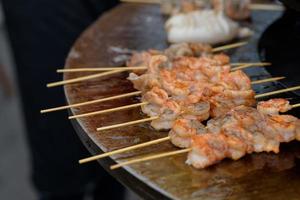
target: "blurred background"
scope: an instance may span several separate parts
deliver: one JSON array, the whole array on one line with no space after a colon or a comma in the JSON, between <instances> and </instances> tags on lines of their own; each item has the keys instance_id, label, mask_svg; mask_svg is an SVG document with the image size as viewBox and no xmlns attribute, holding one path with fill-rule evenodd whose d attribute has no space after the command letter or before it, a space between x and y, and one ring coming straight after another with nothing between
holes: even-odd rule
<instances>
[{"instance_id":1,"label":"blurred background","mask_svg":"<svg viewBox=\"0 0 300 200\"><path fill-rule=\"evenodd\" d=\"M25 139L24 127L19 103L19 95L16 87L14 73L14 65L5 27L2 7L1 5L0 14L0 128L0 158L1 156L0 165L0 199L10 199L14 200L21 199L35 199L34 192L29 180L29 159L28 150Z\"/></svg>"},{"instance_id":2,"label":"blurred background","mask_svg":"<svg viewBox=\"0 0 300 200\"><path fill-rule=\"evenodd\" d=\"M30 176L30 161L29 152L27 144L23 117L21 111L20 101L18 89L16 85L16 81L13 58L5 26L2 6L0 2L0 128L0 159L0 199L18 200L23 199L29 200L38 198L31 183ZM126 199L138 199L137 196L129 191L126 191Z\"/></svg>"}]
</instances>

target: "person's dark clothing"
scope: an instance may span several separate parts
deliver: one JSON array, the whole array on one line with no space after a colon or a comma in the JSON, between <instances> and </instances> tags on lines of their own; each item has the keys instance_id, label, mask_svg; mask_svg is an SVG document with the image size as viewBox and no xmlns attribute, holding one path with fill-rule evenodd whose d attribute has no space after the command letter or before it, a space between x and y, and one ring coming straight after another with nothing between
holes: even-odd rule
<instances>
[{"instance_id":1,"label":"person's dark clothing","mask_svg":"<svg viewBox=\"0 0 300 200\"><path fill-rule=\"evenodd\" d=\"M41 115L38 111L44 108L66 104L62 87L51 89L46 89L45 84L62 78L56 75L55 70L63 66L68 53L75 40L86 27L96 20L99 15L117 4L117 0L2 0L3 7L5 15L7 28L12 47L15 60L18 82L25 119L27 131L27 137L31 153L33 182L40 195L40 199L81 199L87 187L92 188L94 183L97 182L102 185L102 199L121 199L123 187L117 183L97 164L93 163L82 166L78 166L78 159L88 156L88 153L81 143L69 121L67 119L67 112L61 112L53 113L46 115ZM104 196L110 193L115 196Z\"/></svg>"}]
</instances>

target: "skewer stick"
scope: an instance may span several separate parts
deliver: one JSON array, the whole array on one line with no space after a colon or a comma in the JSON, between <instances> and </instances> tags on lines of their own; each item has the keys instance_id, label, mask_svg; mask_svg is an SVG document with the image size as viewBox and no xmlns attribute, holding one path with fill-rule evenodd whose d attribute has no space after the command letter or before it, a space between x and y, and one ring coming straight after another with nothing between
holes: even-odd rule
<instances>
[{"instance_id":1,"label":"skewer stick","mask_svg":"<svg viewBox=\"0 0 300 200\"><path fill-rule=\"evenodd\" d=\"M286 77L275 77L271 78L265 79L253 81L251 83L252 85L264 83L276 81L284 79Z\"/></svg>"},{"instance_id":2,"label":"skewer stick","mask_svg":"<svg viewBox=\"0 0 300 200\"><path fill-rule=\"evenodd\" d=\"M248 64L257 65L264 63L267 63L265 62L252 62L254 63L248 62L238 62L236 63L231 63L230 65L233 67L244 65Z\"/></svg>"},{"instance_id":3,"label":"skewer stick","mask_svg":"<svg viewBox=\"0 0 300 200\"><path fill-rule=\"evenodd\" d=\"M139 107L145 105L149 104L147 103L149 102L140 102L142 103L138 103L124 106L108 109L103 110L99 111L92 112L83 114L75 115L67 117L70 119L74 119L79 118L92 116L108 113L118 111L124 110L132 108Z\"/></svg>"},{"instance_id":4,"label":"skewer stick","mask_svg":"<svg viewBox=\"0 0 300 200\"><path fill-rule=\"evenodd\" d=\"M249 9L254 10L264 10L279 11L283 11L284 9L284 7L280 5L270 4L254 4L252 3L249 8Z\"/></svg>"},{"instance_id":5,"label":"skewer stick","mask_svg":"<svg viewBox=\"0 0 300 200\"><path fill-rule=\"evenodd\" d=\"M145 66L135 66L133 67L109 67L93 68L82 68L66 69L57 69L56 73L63 73L70 72L68 73L77 72L87 72L104 71L121 70L145 70L148 68Z\"/></svg>"},{"instance_id":6,"label":"skewer stick","mask_svg":"<svg viewBox=\"0 0 300 200\"><path fill-rule=\"evenodd\" d=\"M110 169L113 170L121 167L124 166L140 162L156 159L170 156L177 155L181 154L186 153L192 150L191 148L186 148L188 149L185 149L174 151L163 153L155 155L143 157L144 158L139 158L123 162L111 166Z\"/></svg>"},{"instance_id":7,"label":"skewer stick","mask_svg":"<svg viewBox=\"0 0 300 200\"><path fill-rule=\"evenodd\" d=\"M121 70L145 70L148 68L145 66L137 66L135 67L110 67L92 68L84 68L66 69L57 69L56 73L62 73L83 72L89 72L102 71ZM238 47L247 44L247 42L237 42L239 43L235 43L218 47L212 49L212 52L216 52L229 49ZM262 63L233 63L230 65L235 66L250 64L260 66L258 65Z\"/></svg>"},{"instance_id":8,"label":"skewer stick","mask_svg":"<svg viewBox=\"0 0 300 200\"><path fill-rule=\"evenodd\" d=\"M263 66L269 66L272 64L270 63L247 63L249 64L244 64L240 66L232 68L231 71L234 71L243 69L248 68L254 66L258 67Z\"/></svg>"},{"instance_id":9,"label":"skewer stick","mask_svg":"<svg viewBox=\"0 0 300 200\"><path fill-rule=\"evenodd\" d=\"M56 111L72 108L74 108L82 106L89 105L97 103L105 102L106 101L118 99L128 97L139 95L143 92L139 91L134 91L136 92L132 92L123 94L110 97L108 97L100 99L93 100L85 102L79 103L63 106L58 107L54 108L46 109L39 111L42 113L46 113Z\"/></svg>"},{"instance_id":10,"label":"skewer stick","mask_svg":"<svg viewBox=\"0 0 300 200\"><path fill-rule=\"evenodd\" d=\"M127 161L116 164L111 166L110 168L111 170L115 169L132 164L140 162L147 161L160 158L166 157L174 155L183 154L181 153L186 153L192 150L192 148L188 148L186 149L180 150L168 152L166 153L157 154L157 155L148 156L141 158L134 159ZM294 108L300 107L300 103L292 105L293 109ZM171 138L169 137L164 137L167 138ZM133 148L135 147L133 146L132 146ZM162 139L164 139L163 137ZM122 150L121 148L120 150Z\"/></svg>"},{"instance_id":11,"label":"skewer stick","mask_svg":"<svg viewBox=\"0 0 300 200\"><path fill-rule=\"evenodd\" d=\"M145 70L148 68L145 66L138 66L136 67L107 67L95 68L97 67L91 68L83 68L65 69L59 69L58 68L57 73L65 73L82 72L93 72L104 71L121 70L129 70L127 71L134 70ZM232 63L229 65L234 66L238 66L240 67L245 65L248 66L265 66L270 64L268 63ZM235 69L234 67L233 69Z\"/></svg>"},{"instance_id":12,"label":"skewer stick","mask_svg":"<svg viewBox=\"0 0 300 200\"><path fill-rule=\"evenodd\" d=\"M127 126L137 124L154 120L159 118L159 116L154 116L156 117L152 117L144 119L134 121L118 124L97 128L97 131L99 131L111 129ZM265 97L273 95L287 92L292 91L299 90L300 88L300 86L294 86L296 87L292 87L275 91L265 93L256 95L255 96L256 100L258 98Z\"/></svg>"},{"instance_id":13,"label":"skewer stick","mask_svg":"<svg viewBox=\"0 0 300 200\"><path fill-rule=\"evenodd\" d=\"M111 129L122 127L126 126L133 125L146 122L158 119L159 117L160 116L156 116L152 117L139 120L132 121L124 123L118 124L107 126L102 127L98 128L97 127L97 131L101 131Z\"/></svg>"},{"instance_id":14,"label":"skewer stick","mask_svg":"<svg viewBox=\"0 0 300 200\"><path fill-rule=\"evenodd\" d=\"M66 109L89 105L103 102L111 100L113 100L128 97L139 95L143 92L140 91L134 91L136 92L132 92L123 94L110 97L99 99L89 101L85 102L79 103L63 106L47 109L42 110L40 111L42 114ZM266 79L254 81L253 80L252 84L256 84L263 83L280 80L286 77L273 77L275 78Z\"/></svg>"},{"instance_id":15,"label":"skewer stick","mask_svg":"<svg viewBox=\"0 0 300 200\"><path fill-rule=\"evenodd\" d=\"M143 143L135 145L120 149L105 153L98 155L83 159L79 160L80 165L81 164L89 162L106 157L111 156L117 154L118 154L132 150L141 148L156 144L161 143L165 141L171 140L169 136L166 137L158 139Z\"/></svg>"},{"instance_id":16,"label":"skewer stick","mask_svg":"<svg viewBox=\"0 0 300 200\"><path fill-rule=\"evenodd\" d=\"M217 52L230 49L242 46L247 44L249 42L237 42L239 43L235 43L231 44L218 47L212 49L212 52L215 52L213 53Z\"/></svg>"},{"instance_id":17,"label":"skewer stick","mask_svg":"<svg viewBox=\"0 0 300 200\"><path fill-rule=\"evenodd\" d=\"M122 153L133 150L145 147L155 144L157 144L166 141L170 140L170 136L169 136L154 140L139 144L131 146L116 150L109 152L94 156L79 160L80 165L81 164L89 162L106 157L111 156L113 155ZM292 108L296 108L300 107L300 103L292 105Z\"/></svg>"},{"instance_id":18,"label":"skewer stick","mask_svg":"<svg viewBox=\"0 0 300 200\"><path fill-rule=\"evenodd\" d=\"M300 88L300 86L294 86L296 87L292 87L284 89L274 91L261 94L255 95L255 98L258 98L265 97L273 95L287 92L292 91L299 90Z\"/></svg>"},{"instance_id":19,"label":"skewer stick","mask_svg":"<svg viewBox=\"0 0 300 200\"><path fill-rule=\"evenodd\" d=\"M115 70L113 71L106 72L102 73L99 73L91 75L80 77L72 79L61 81L51 83L47 84L47 86L48 88L67 84L75 83L91 79L103 77L105 76L114 74L119 73L124 71L126 70Z\"/></svg>"},{"instance_id":20,"label":"skewer stick","mask_svg":"<svg viewBox=\"0 0 300 200\"><path fill-rule=\"evenodd\" d=\"M118 111L128 109L137 107L141 106L146 105L149 103L147 102L143 102L141 103L137 103L124 106L117 107L115 108L109 109L98 111L82 114L70 116L69 119L72 119L86 117L102 114ZM273 77L275 78L271 78L260 80L255 81L251 82L252 85L257 84L265 83L267 82L271 82L283 79L284 77Z\"/></svg>"},{"instance_id":21,"label":"skewer stick","mask_svg":"<svg viewBox=\"0 0 300 200\"><path fill-rule=\"evenodd\" d=\"M300 107L300 103L292 105L292 108L296 108Z\"/></svg>"},{"instance_id":22,"label":"skewer stick","mask_svg":"<svg viewBox=\"0 0 300 200\"><path fill-rule=\"evenodd\" d=\"M284 10L284 7L280 5L268 4L256 4L252 3L251 5L250 3L249 9L254 10L267 10L276 11L280 11ZM161 1L159 0L121 0L122 3L136 3L153 4L161 4Z\"/></svg>"}]
</instances>

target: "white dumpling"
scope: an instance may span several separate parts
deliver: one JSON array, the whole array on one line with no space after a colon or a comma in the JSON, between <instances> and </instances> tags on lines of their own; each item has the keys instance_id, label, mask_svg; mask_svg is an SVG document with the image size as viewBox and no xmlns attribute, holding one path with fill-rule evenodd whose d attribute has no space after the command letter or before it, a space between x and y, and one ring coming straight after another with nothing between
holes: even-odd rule
<instances>
[{"instance_id":1,"label":"white dumpling","mask_svg":"<svg viewBox=\"0 0 300 200\"><path fill-rule=\"evenodd\" d=\"M191 42L199 42L211 44L215 44L225 42L233 39L238 36L239 32L239 25L227 17L221 12L217 12L213 10L205 10L201 11L196 11L185 14L181 14L173 16L167 21L165 26L167 31L168 37L168 41L172 43Z\"/></svg>"}]
</instances>

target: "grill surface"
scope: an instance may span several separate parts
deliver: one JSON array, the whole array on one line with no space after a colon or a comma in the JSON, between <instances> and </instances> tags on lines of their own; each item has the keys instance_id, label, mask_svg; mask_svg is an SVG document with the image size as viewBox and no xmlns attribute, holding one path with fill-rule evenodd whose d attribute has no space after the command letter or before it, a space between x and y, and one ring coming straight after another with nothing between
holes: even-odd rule
<instances>
[{"instance_id":1,"label":"grill surface","mask_svg":"<svg viewBox=\"0 0 300 200\"><path fill-rule=\"evenodd\" d=\"M282 145L281 153L277 155L264 153L249 155L238 161L226 160L212 167L202 170L196 170L184 164L187 155L183 155L140 163L123 169L109 172L126 185L141 195L144 199L226 199L300 199L300 179L299 166L300 148L298 142ZM117 55L109 50L112 46L140 50L151 48L163 49L167 46L163 29L163 20L157 6L136 4L122 4L105 15L84 32L74 45L67 59L66 68L84 67L117 66L112 60ZM108 151L166 136L167 132L158 132L153 130L146 124L100 132L95 132L98 127L142 118L139 108L101 116L95 116L73 121L75 129L82 141L92 154ZM133 91L131 83L126 80L127 72L106 78L91 80L84 82L66 86L65 91L68 103L76 103ZM281 13L271 12L253 12L253 23L248 25L255 31L255 36L249 41L249 45L228 52L232 58L232 62L247 62L259 60L256 47L258 39L263 31ZM106 169L115 160L144 154L161 152L175 149L170 143L166 142L161 144L119 155L115 157L101 160L100 164ZM138 102L138 98L127 98L83 107L71 110L69 114L79 114ZM270 77L264 68L258 67L245 70L253 80ZM260 93L282 88L282 84L265 84L255 86L255 90ZM65 74L65 79L88 74L87 73ZM290 93L283 96L293 98L296 94Z\"/></svg>"}]
</instances>

